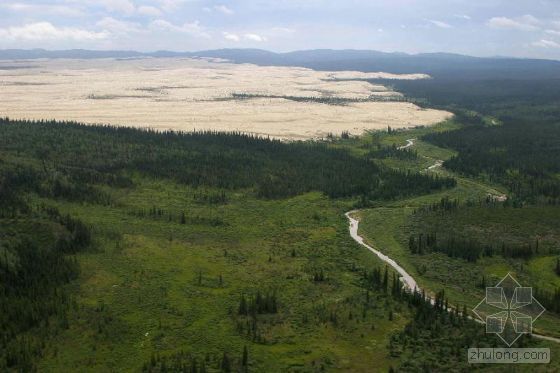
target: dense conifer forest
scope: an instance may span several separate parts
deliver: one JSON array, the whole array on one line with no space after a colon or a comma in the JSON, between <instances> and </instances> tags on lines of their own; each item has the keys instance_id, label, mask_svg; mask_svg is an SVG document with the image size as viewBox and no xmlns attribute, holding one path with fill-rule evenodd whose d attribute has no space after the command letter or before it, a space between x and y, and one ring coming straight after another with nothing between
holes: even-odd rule
<instances>
[{"instance_id":1,"label":"dense conifer forest","mask_svg":"<svg viewBox=\"0 0 560 373\"><path fill-rule=\"evenodd\" d=\"M453 187L456 181L452 178L397 171L377 164L375 157L400 156L395 148L379 149L377 153L358 156L325 142L305 142L287 143L240 134L155 132L148 130L102 126L87 126L76 123L13 121L6 118L0 121L0 305L0 369L34 370L48 340L67 330L69 311L79 312L79 308L68 288L81 272L75 254L90 250L97 251L95 229L70 215L61 213L55 205L65 203L109 209L119 206L113 194L134 189L137 175L155 180L169 180L195 189L193 202L205 206L222 206L229 204L229 195L241 190L260 200L274 200L313 191L321 192L332 198L360 197L371 200L389 200ZM253 343L267 343L261 334L261 316L275 315L280 307L277 294L267 291L241 295L236 321L240 335L250 334ZM180 353L167 357L156 355L143 366L145 371L189 370L206 371L208 364L223 371L247 367L247 350L234 357L226 351L221 358L200 359ZM213 228L228 227L222 216L200 216L153 205L149 207L127 208L127 214L136 219L186 226L200 225ZM106 314L105 305L95 307L97 332L101 337L109 332L108 325L114 320ZM322 269L314 272L313 283L323 283L330 280ZM197 284L202 285L202 273L198 273ZM224 283L221 274L218 285Z\"/></svg>"},{"instance_id":2,"label":"dense conifer forest","mask_svg":"<svg viewBox=\"0 0 560 373\"><path fill-rule=\"evenodd\" d=\"M128 187L131 182L125 172L138 172L158 178L168 178L193 186L208 186L229 189L252 188L258 196L265 198L280 198L317 190L335 198L362 195L372 199L388 199L421 193L456 185L453 179L394 170L381 167L365 158L354 157L346 151L330 147L324 143L288 143L241 134L156 132L148 130L102 126L86 126L74 123L12 121L3 118L0 122L0 148L18 156L41 160L41 167L18 169L16 179L26 177L34 179L23 182L27 188L38 187L45 180L51 184L49 193L55 197L95 199L104 203L109 203L108 197L94 187L95 183L118 187Z\"/></svg>"},{"instance_id":3,"label":"dense conifer forest","mask_svg":"<svg viewBox=\"0 0 560 373\"><path fill-rule=\"evenodd\" d=\"M471 126L455 131L437 134L426 135L424 139L439 146L451 148L458 150L460 154L445 162L445 167L457 172L470 176L486 175L490 181L503 184L512 192L513 197L532 202L541 202L553 204L557 204L560 197L560 180L558 176L560 169L560 123L550 123L526 122L516 120L507 122L500 126Z\"/></svg>"},{"instance_id":4,"label":"dense conifer forest","mask_svg":"<svg viewBox=\"0 0 560 373\"><path fill-rule=\"evenodd\" d=\"M483 177L489 181L505 185L513 193L511 197L533 203L537 202L557 204L560 197L560 180L558 176L560 169L560 124L557 120L560 116L560 93L557 79L531 79L520 76L497 80L480 74L466 79L461 75L448 75L429 80L385 82L391 84L411 98L420 98L425 100L424 105L450 110L456 114L456 119L465 126L461 129L439 133L424 134L423 139L438 146L449 148L458 151L458 155L446 161L444 166L449 169L471 177Z\"/></svg>"},{"instance_id":5,"label":"dense conifer forest","mask_svg":"<svg viewBox=\"0 0 560 373\"><path fill-rule=\"evenodd\" d=\"M0 370L16 367L22 371L30 371L34 368L33 360L40 355L47 335L68 327L66 315L69 308L75 306L72 299L62 286L77 278L80 268L72 254L87 249L91 240L90 229L80 221L68 215L61 215L56 208L45 206L30 207L20 204L16 207L8 207L4 204L0 210L5 216L7 211L11 219L1 218L0 242ZM13 213L18 208L18 214Z\"/></svg>"}]
</instances>

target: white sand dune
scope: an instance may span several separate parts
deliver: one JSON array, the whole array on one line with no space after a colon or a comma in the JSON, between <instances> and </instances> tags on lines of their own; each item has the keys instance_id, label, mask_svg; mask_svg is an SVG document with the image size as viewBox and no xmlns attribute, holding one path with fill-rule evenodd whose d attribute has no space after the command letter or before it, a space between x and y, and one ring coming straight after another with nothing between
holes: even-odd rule
<instances>
[{"instance_id":1,"label":"white sand dune","mask_svg":"<svg viewBox=\"0 0 560 373\"><path fill-rule=\"evenodd\" d=\"M405 102L376 102L370 98L383 97L390 100L401 95L381 85L373 85L360 79L383 77L393 79L420 79L428 77L422 74L400 75L379 73L337 72L323 72L291 67L263 67L246 64L233 64L221 61L176 58L172 59L131 59L0 61L0 115L15 118L73 120L89 123L103 123L160 129L240 131L287 139L303 139L323 137L329 133L340 134L343 130L357 135L368 129L399 128L434 124L451 116L449 112L434 110L426 110ZM324 102L331 99L350 100L342 105L333 105ZM308 100L298 101L293 98L316 98L324 101ZM249 96L234 98L240 94Z\"/></svg>"}]
</instances>

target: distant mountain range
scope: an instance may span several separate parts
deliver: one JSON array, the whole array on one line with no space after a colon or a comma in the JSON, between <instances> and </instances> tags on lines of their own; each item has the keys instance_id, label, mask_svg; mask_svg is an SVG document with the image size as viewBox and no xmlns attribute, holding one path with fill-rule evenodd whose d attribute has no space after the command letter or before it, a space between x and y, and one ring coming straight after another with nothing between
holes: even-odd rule
<instances>
[{"instance_id":1,"label":"distant mountain range","mask_svg":"<svg viewBox=\"0 0 560 373\"><path fill-rule=\"evenodd\" d=\"M466 80L477 79L508 79L523 80L546 79L560 79L560 61L501 57L483 58L445 53L429 53L419 54L389 53L367 50L308 50L283 53L278 53L257 49L227 49L187 52L158 51L149 53L133 51L98 51L77 49L73 50L50 51L41 49L25 50L12 49L8 50L0 50L0 60L11 60L53 58L90 59L99 58L179 57L207 57L227 59L236 63L250 63L260 65L287 66L297 66L329 71L352 70L367 72L414 73L425 73L440 79Z\"/></svg>"}]
</instances>

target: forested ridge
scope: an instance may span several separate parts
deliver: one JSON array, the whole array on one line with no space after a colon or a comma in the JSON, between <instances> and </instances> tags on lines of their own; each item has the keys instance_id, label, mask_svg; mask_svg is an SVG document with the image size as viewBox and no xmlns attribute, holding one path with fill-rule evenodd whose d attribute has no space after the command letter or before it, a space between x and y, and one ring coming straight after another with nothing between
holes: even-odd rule
<instances>
[{"instance_id":1,"label":"forested ridge","mask_svg":"<svg viewBox=\"0 0 560 373\"><path fill-rule=\"evenodd\" d=\"M427 135L423 138L439 146L455 149L459 151L459 155L445 161L444 166L454 171L470 176L486 175L490 181L503 184L512 192L514 198L535 202L539 200L553 204L558 203L560 196L560 179L557 175L560 171L560 123L533 123L517 120L506 123L502 126L493 126L489 127L481 125L469 126L459 130Z\"/></svg>"},{"instance_id":2,"label":"forested ridge","mask_svg":"<svg viewBox=\"0 0 560 373\"><path fill-rule=\"evenodd\" d=\"M76 123L13 121L6 118L0 121L0 149L24 157L34 158L40 160L44 176L54 178L58 185L57 190L68 195L73 192L91 196L93 191L88 189L93 184L106 184L112 186L128 186L130 182L125 172L140 172L158 178L168 178L193 186L210 186L228 189L253 188L261 198L278 198L295 195L315 190L321 191L332 197L341 197L363 195L373 199L387 199L421 193L456 185L453 179L397 171L379 166L367 159L354 156L344 150L333 148L322 142L289 143L237 133L232 134L207 132L199 133L156 132L149 130L104 126L87 126Z\"/></svg>"},{"instance_id":3,"label":"forested ridge","mask_svg":"<svg viewBox=\"0 0 560 373\"><path fill-rule=\"evenodd\" d=\"M0 160L0 370L16 368L22 371L32 371L34 367L34 359L40 355L47 336L67 327L66 316L69 308L74 306L72 299L63 287L78 276L79 270L78 263L72 255L89 247L91 242L91 229L78 219L60 213L57 208L43 203L29 203L27 194L32 192L55 198L61 194L61 184L53 181L48 188L42 184L45 178L39 169L11 160L4 152ZM95 197L90 187L82 186L82 196L88 201ZM66 190L65 194L70 199L75 198L74 190Z\"/></svg>"},{"instance_id":4,"label":"forested ridge","mask_svg":"<svg viewBox=\"0 0 560 373\"><path fill-rule=\"evenodd\" d=\"M74 306L72 299L64 288L67 283L76 278L79 272L79 266L72 254L85 249L90 245L91 237L90 229L80 221L68 215L61 215L56 208L41 205L36 208L27 207L15 215L10 211L11 218L1 218L0 234L0 370L17 367L22 371L31 371L34 367L34 359L40 355L47 336L57 333L58 329L68 328L66 315L69 308ZM0 212L6 213L2 206Z\"/></svg>"}]
</instances>

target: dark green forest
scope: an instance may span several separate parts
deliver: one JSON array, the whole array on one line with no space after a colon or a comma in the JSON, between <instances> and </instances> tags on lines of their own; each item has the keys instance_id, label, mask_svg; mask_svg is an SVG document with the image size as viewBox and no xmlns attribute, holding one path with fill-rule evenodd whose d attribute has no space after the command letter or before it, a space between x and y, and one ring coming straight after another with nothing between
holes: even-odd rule
<instances>
[{"instance_id":1,"label":"dark green forest","mask_svg":"<svg viewBox=\"0 0 560 373\"><path fill-rule=\"evenodd\" d=\"M560 179L557 175L560 171L560 123L541 123L516 120L506 122L501 126L471 126L455 131L426 135L424 139L439 146L455 149L460 153L444 163L445 167L465 175L472 176L484 175L491 181L505 185L512 193L515 198L534 202L541 201L557 205L560 197Z\"/></svg>"},{"instance_id":2,"label":"dark green forest","mask_svg":"<svg viewBox=\"0 0 560 373\"><path fill-rule=\"evenodd\" d=\"M531 79L521 76L512 76L499 80L480 73L465 78L462 74L444 74L431 80L383 82L406 94L411 99L421 99L422 105L453 111L458 121L464 125L461 129L440 133L428 133L423 139L438 146L456 150L459 154L445 162L444 167L470 177L482 177L488 181L505 185L511 192L513 198L532 203L548 203L557 204L560 196L560 121L560 92L557 78L541 79Z\"/></svg>"},{"instance_id":3,"label":"dark green forest","mask_svg":"<svg viewBox=\"0 0 560 373\"><path fill-rule=\"evenodd\" d=\"M253 189L258 196L265 198L280 198L312 191L321 191L333 198L364 195L372 199L390 199L455 186L453 179L400 171L382 167L367 159L354 156L347 152L319 142L300 143L288 143L241 134L156 132L148 130L103 126L87 126L73 123L12 121L3 118L0 122L0 148L21 158L38 159L41 167L19 167L12 179L29 189L56 197L96 199L101 202L110 202L93 186L101 184L118 187L128 187L131 182L126 172L139 172L157 178L168 178L192 186L208 186L229 189ZM51 185L49 191L40 188L44 181Z\"/></svg>"},{"instance_id":4,"label":"dark green forest","mask_svg":"<svg viewBox=\"0 0 560 373\"><path fill-rule=\"evenodd\" d=\"M96 250L92 243L95 238L91 228L72 216L61 214L49 201L63 201L111 207L115 203L110 191L134 188L133 176L137 173L155 179L169 179L188 186L221 188L222 192L208 192L202 189L194 195L194 200L204 204L227 204L227 191L245 190L262 199L275 199L319 190L332 198L353 197L381 200L426 193L455 185L455 179L397 171L377 165L370 155L359 157L325 143L287 143L240 134L155 132L147 130L101 126L87 126L76 123L15 121L0 119L0 278L0 370L11 368L26 371L34 370L34 360L40 356L47 338L68 327L67 314L69 309L77 307L65 286L78 277L80 268L73 254L87 250ZM275 313L277 308L276 293L243 296L240 306L240 317L249 317L253 314ZM181 224L207 224L213 226L224 224L219 217L212 219L170 214L158 206L130 213L143 218L174 220ZM155 357L145 368L151 370L163 361ZM100 331L110 320L99 320ZM229 365L229 358L225 354L222 364Z\"/></svg>"},{"instance_id":5,"label":"dark green forest","mask_svg":"<svg viewBox=\"0 0 560 373\"><path fill-rule=\"evenodd\" d=\"M0 233L0 368L17 367L22 371L32 371L34 358L40 356L48 326L53 330L68 328L66 313L69 308L74 306L72 299L62 287L70 281L76 279L79 272L79 266L72 254L88 248L91 240L90 229L80 221L68 215L61 215L56 208L45 206L21 209L21 205L16 217L9 220L2 219ZM31 334L25 333L31 330L36 330ZM13 217L14 209L9 209Z\"/></svg>"}]
</instances>

